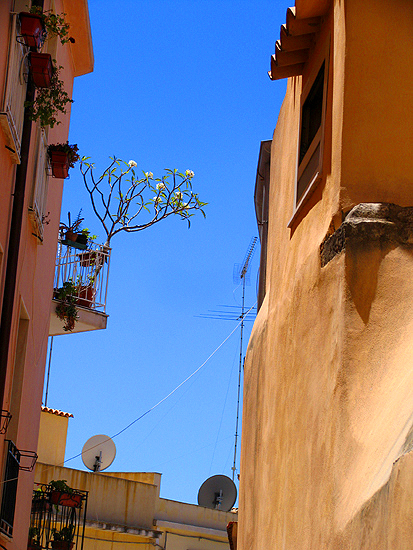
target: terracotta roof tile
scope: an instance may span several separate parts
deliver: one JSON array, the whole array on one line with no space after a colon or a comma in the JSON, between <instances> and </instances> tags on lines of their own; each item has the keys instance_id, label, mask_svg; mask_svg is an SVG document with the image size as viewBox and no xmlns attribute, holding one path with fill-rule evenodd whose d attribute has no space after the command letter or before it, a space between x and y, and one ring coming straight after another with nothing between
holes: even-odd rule
<instances>
[{"instance_id":1,"label":"terracotta roof tile","mask_svg":"<svg viewBox=\"0 0 413 550\"><path fill-rule=\"evenodd\" d=\"M41 408L42 412L47 412L51 414L54 414L58 416L68 417L69 418L73 417L73 414L56 409L53 409L48 407L42 406Z\"/></svg>"}]
</instances>

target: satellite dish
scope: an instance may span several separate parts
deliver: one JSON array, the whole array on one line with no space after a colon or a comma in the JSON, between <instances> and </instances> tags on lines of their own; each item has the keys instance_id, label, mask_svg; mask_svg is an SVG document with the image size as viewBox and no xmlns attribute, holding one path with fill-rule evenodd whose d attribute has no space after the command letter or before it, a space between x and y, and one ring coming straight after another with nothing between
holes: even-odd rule
<instances>
[{"instance_id":1,"label":"satellite dish","mask_svg":"<svg viewBox=\"0 0 413 550\"><path fill-rule=\"evenodd\" d=\"M94 472L99 472L109 467L112 463L116 455L116 447L113 441L109 436L103 435L95 435L88 439L84 445L81 454L83 462L86 467Z\"/></svg>"},{"instance_id":2,"label":"satellite dish","mask_svg":"<svg viewBox=\"0 0 413 550\"><path fill-rule=\"evenodd\" d=\"M216 475L207 479L201 486L198 493L198 504L203 507L225 511L230 511L235 503L237 496L237 489L233 481L228 477L224 475Z\"/></svg>"}]
</instances>

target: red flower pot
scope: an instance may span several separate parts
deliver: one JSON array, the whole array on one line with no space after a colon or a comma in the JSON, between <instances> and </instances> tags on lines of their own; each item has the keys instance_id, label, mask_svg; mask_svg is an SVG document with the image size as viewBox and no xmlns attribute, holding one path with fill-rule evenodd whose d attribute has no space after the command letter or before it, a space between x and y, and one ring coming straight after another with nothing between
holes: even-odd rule
<instances>
[{"instance_id":1,"label":"red flower pot","mask_svg":"<svg viewBox=\"0 0 413 550\"><path fill-rule=\"evenodd\" d=\"M58 541L52 540L54 541L51 541L52 548L55 550L71 550L73 547L74 546L74 542L66 541Z\"/></svg>"},{"instance_id":2,"label":"red flower pot","mask_svg":"<svg viewBox=\"0 0 413 550\"><path fill-rule=\"evenodd\" d=\"M48 88L51 86L51 82L53 73L52 59L50 54L46 54L34 52L30 52L30 58L31 74L35 85L39 88Z\"/></svg>"},{"instance_id":3,"label":"red flower pot","mask_svg":"<svg viewBox=\"0 0 413 550\"><path fill-rule=\"evenodd\" d=\"M95 295L95 291L93 287L94 286L82 286L80 289L79 293L79 297L77 299L77 305L81 307L90 308L91 308L92 305L94 301Z\"/></svg>"},{"instance_id":4,"label":"red flower pot","mask_svg":"<svg viewBox=\"0 0 413 550\"><path fill-rule=\"evenodd\" d=\"M80 265L83 267L99 266L99 267L103 265L105 258L103 254L98 251L87 251L89 252L84 252L78 255Z\"/></svg>"},{"instance_id":5,"label":"red flower pot","mask_svg":"<svg viewBox=\"0 0 413 550\"><path fill-rule=\"evenodd\" d=\"M26 12L21 12L19 15L20 19L21 33L27 46L38 48L42 46L44 39L44 28L41 17L37 15Z\"/></svg>"},{"instance_id":6,"label":"red flower pot","mask_svg":"<svg viewBox=\"0 0 413 550\"><path fill-rule=\"evenodd\" d=\"M59 491L52 491L50 494L50 502L53 504L76 508L80 506L82 499L82 494L67 493Z\"/></svg>"},{"instance_id":7,"label":"red flower pot","mask_svg":"<svg viewBox=\"0 0 413 550\"><path fill-rule=\"evenodd\" d=\"M67 153L60 151L51 151L49 154L53 177L60 178L64 179L68 177L69 166Z\"/></svg>"}]
</instances>

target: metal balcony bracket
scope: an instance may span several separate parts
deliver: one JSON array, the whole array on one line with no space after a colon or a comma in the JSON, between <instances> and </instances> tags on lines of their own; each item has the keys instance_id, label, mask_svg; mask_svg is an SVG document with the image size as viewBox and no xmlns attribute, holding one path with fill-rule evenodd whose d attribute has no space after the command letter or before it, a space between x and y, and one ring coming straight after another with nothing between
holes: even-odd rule
<instances>
[{"instance_id":1,"label":"metal balcony bracket","mask_svg":"<svg viewBox=\"0 0 413 550\"><path fill-rule=\"evenodd\" d=\"M7 431L8 426L12 417L11 413L9 411L5 410L1 410L0 423L0 434L5 434Z\"/></svg>"},{"instance_id":2,"label":"metal balcony bracket","mask_svg":"<svg viewBox=\"0 0 413 550\"><path fill-rule=\"evenodd\" d=\"M20 461L19 470L23 471L32 472L35 466L38 457L37 453L33 451L21 450L20 451Z\"/></svg>"}]
</instances>

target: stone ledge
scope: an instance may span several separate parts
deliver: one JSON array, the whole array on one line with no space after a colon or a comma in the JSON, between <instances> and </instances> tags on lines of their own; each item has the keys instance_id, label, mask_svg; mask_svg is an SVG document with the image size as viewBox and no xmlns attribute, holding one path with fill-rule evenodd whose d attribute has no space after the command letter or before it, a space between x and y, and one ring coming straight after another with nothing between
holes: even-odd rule
<instances>
[{"instance_id":1,"label":"stone ledge","mask_svg":"<svg viewBox=\"0 0 413 550\"><path fill-rule=\"evenodd\" d=\"M413 207L403 207L389 203L361 203L353 208L348 214L340 227L320 245L321 266L323 267L337 255L346 248L346 243L350 240L355 243L370 243L374 241L413 245Z\"/></svg>"}]
</instances>

